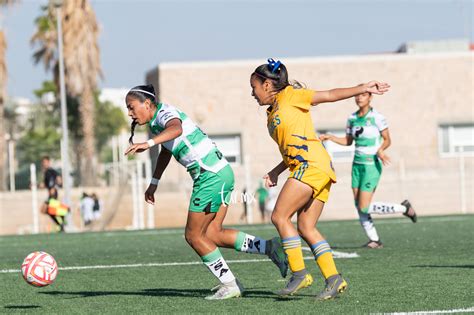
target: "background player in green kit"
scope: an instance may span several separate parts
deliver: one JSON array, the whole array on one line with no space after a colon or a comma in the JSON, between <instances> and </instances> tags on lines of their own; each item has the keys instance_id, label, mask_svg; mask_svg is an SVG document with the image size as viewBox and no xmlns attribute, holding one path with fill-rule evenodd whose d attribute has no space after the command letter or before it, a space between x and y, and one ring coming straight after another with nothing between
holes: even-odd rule
<instances>
[{"instance_id":1,"label":"background player in green kit","mask_svg":"<svg viewBox=\"0 0 474 315\"><path fill-rule=\"evenodd\" d=\"M345 137L338 137L328 134L319 135L322 141L329 140L341 145L349 146L355 141L355 153L352 168L352 189L361 224L364 229L369 241L365 246L369 248L382 248L383 244L380 240L372 219L370 214L381 214L402 213L416 223L417 218L416 214L409 201L405 200L401 204L382 202L371 202L379 181L382 171L382 164L386 165L390 164L390 158L386 155L385 150L390 146L391 142L387 123L384 117L369 105L372 99L371 93L366 92L355 97L355 101L359 109L348 118Z\"/></svg>"},{"instance_id":2,"label":"background player in green kit","mask_svg":"<svg viewBox=\"0 0 474 315\"><path fill-rule=\"evenodd\" d=\"M125 154L132 154L142 152L155 145L161 144L161 148L152 180L145 194L145 200L149 203L154 204L154 195L160 179L172 156L187 169L194 182L185 232L185 238L188 243L201 258L203 262L220 282L216 289L216 293L205 298L212 300L218 300L242 296L243 289L233 274L220 252L218 247L234 248L238 251L267 255L278 267L282 276L286 276L288 265L287 260L278 238L267 240L232 229L223 229L222 224L226 214L231 193L234 187L234 175L229 163L205 133L185 114L171 105L156 102L155 92L152 85L133 87L126 96L126 103L128 110L128 114L133 120L131 127L130 147L126 150ZM148 124L154 136L146 142L133 144L134 129L137 124L141 125Z\"/></svg>"}]
</instances>

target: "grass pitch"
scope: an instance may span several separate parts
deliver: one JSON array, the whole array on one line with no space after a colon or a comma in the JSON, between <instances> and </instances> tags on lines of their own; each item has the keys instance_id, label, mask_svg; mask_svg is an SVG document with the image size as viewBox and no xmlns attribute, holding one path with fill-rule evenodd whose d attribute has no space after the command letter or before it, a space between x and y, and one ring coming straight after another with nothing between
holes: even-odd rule
<instances>
[{"instance_id":1,"label":"grass pitch","mask_svg":"<svg viewBox=\"0 0 474 315\"><path fill-rule=\"evenodd\" d=\"M335 301L318 302L312 297L323 288L323 281L314 260L306 260L306 265L315 278L315 284L288 299L279 299L272 293L285 285L274 265L268 261L247 261L266 258L225 249L222 252L236 276L240 279L247 291L243 298L220 301L207 301L203 299L217 282L208 270L199 262L199 258L186 243L181 229L73 234L60 234L0 237L0 313L41 312L45 314L74 313L116 314L133 313L297 313L341 314L405 312L443 310L474 310L474 216L421 217L416 225L405 219L377 219L376 225L386 248L379 250L359 248L366 240L359 223L355 221L321 222L319 227L335 251L345 253L357 253L358 258L336 258L337 267L349 283L349 290ZM21 262L29 252L43 250L55 256L60 268L56 282L49 287L37 288L26 285L19 272ZM268 238L277 234L271 225L239 226L242 231ZM69 268L82 265L85 269Z\"/></svg>"}]
</instances>

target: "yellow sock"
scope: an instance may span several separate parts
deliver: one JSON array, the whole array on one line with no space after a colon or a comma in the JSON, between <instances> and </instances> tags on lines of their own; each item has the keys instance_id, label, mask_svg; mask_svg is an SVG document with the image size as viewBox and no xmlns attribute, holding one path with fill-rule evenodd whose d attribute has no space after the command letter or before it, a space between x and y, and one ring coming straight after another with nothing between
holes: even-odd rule
<instances>
[{"instance_id":1,"label":"yellow sock","mask_svg":"<svg viewBox=\"0 0 474 315\"><path fill-rule=\"evenodd\" d=\"M324 278L326 279L334 275L338 274L338 272L333 258L332 251L327 241L323 240L311 246L314 256Z\"/></svg>"},{"instance_id":2,"label":"yellow sock","mask_svg":"<svg viewBox=\"0 0 474 315\"><path fill-rule=\"evenodd\" d=\"M291 237L282 240L282 245L284 250L288 257L289 268L293 273L305 269L301 244L301 240L299 236Z\"/></svg>"}]
</instances>

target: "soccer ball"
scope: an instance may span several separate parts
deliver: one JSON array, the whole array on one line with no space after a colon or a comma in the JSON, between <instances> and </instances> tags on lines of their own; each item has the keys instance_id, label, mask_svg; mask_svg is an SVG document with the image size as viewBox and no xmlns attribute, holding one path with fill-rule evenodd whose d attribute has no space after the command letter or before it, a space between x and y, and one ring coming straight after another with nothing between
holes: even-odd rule
<instances>
[{"instance_id":1,"label":"soccer ball","mask_svg":"<svg viewBox=\"0 0 474 315\"><path fill-rule=\"evenodd\" d=\"M29 254L23 261L21 269L23 277L27 283L33 286L39 287L43 287L49 285L53 283L57 275L58 269L57 264L54 258L50 255L46 253L41 251L37 251Z\"/></svg>"}]
</instances>

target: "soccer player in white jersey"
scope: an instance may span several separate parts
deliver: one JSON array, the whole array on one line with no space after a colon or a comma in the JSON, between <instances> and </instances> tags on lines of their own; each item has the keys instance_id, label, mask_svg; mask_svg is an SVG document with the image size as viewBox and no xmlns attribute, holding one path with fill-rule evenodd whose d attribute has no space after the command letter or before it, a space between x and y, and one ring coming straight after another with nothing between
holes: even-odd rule
<instances>
[{"instance_id":1,"label":"soccer player in white jersey","mask_svg":"<svg viewBox=\"0 0 474 315\"><path fill-rule=\"evenodd\" d=\"M360 108L348 118L345 137L338 137L328 134L324 134L320 135L320 139L324 141L329 140L341 145L349 146L355 141L355 153L352 168L352 187L355 204L357 208L361 224L369 240L365 247L376 249L384 247L377 232L370 214L384 214L401 213L410 218L413 222L417 222L417 216L409 201L405 200L401 204L384 202L371 202L378 184L382 171L382 165L386 165L390 164L390 159L385 152L391 143L388 126L385 118L370 105L372 98L371 93L366 92L355 97L356 104Z\"/></svg>"},{"instance_id":2,"label":"soccer player in white jersey","mask_svg":"<svg viewBox=\"0 0 474 315\"><path fill-rule=\"evenodd\" d=\"M282 276L286 277L288 263L280 242L279 238L267 240L233 229L223 229L222 224L226 214L232 191L234 187L234 175L232 169L226 159L204 132L185 114L173 106L157 102L153 85L144 85L131 88L126 97L126 103L128 110L128 114L133 120L131 127L130 145L124 154L132 154L144 151L155 145L162 145L157 161L152 181L145 193L145 199L148 203L155 204L154 194L160 179L172 156L187 169L194 182L185 231L185 238L188 243L201 258L203 262L220 282L214 294L205 298L212 300L218 300L242 296L243 288L236 279L220 252L218 247L234 248L238 251L266 255L277 265ZM134 129L137 124L142 125L148 124L154 136L146 142L133 144Z\"/></svg>"}]
</instances>

